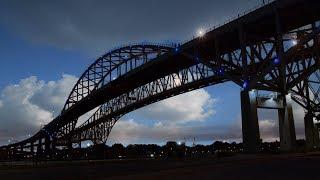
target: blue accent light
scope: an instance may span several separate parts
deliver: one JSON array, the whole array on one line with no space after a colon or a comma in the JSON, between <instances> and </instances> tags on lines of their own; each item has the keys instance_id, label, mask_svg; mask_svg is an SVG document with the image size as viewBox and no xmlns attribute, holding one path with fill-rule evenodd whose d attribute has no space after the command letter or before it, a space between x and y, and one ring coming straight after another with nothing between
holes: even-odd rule
<instances>
[{"instance_id":1,"label":"blue accent light","mask_svg":"<svg viewBox=\"0 0 320 180\"><path fill-rule=\"evenodd\" d=\"M249 83L246 79L243 83L242 87L245 89L247 89L249 85Z\"/></svg>"},{"instance_id":2,"label":"blue accent light","mask_svg":"<svg viewBox=\"0 0 320 180\"><path fill-rule=\"evenodd\" d=\"M225 69L221 67L220 69L219 67L218 74L220 75L224 75L225 70L223 70Z\"/></svg>"},{"instance_id":3,"label":"blue accent light","mask_svg":"<svg viewBox=\"0 0 320 180\"><path fill-rule=\"evenodd\" d=\"M279 58L275 58L273 61L273 62L275 65L279 65L280 63L280 59Z\"/></svg>"}]
</instances>

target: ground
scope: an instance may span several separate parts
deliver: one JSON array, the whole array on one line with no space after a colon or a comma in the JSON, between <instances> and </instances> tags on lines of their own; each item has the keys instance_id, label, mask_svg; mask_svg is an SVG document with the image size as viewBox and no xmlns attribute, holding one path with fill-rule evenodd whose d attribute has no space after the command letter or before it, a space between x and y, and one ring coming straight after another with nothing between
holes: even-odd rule
<instances>
[{"instance_id":1,"label":"ground","mask_svg":"<svg viewBox=\"0 0 320 180\"><path fill-rule=\"evenodd\" d=\"M288 179L292 180L313 179L320 179L320 175L318 172L320 161L320 153L313 153L311 154L270 155L238 155L233 157L223 158L210 158L198 160L137 160L89 161L43 163L42 165L34 166L30 163L26 162L15 163L11 166L3 165L0 168L0 179L33 179L43 179L47 180L54 179L107 179L196 179L230 179L261 180L270 179L275 180L279 179L283 180Z\"/></svg>"}]
</instances>

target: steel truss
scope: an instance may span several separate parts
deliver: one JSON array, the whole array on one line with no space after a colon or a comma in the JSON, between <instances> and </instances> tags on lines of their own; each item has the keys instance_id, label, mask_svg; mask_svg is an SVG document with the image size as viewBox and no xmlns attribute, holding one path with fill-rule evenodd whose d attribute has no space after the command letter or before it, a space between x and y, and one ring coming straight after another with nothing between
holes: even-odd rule
<instances>
[{"instance_id":1,"label":"steel truss","mask_svg":"<svg viewBox=\"0 0 320 180\"><path fill-rule=\"evenodd\" d=\"M109 101L103 105L84 123L76 129L72 136L73 142L78 142L86 140L91 140L95 143L105 143L112 128L118 119L123 115L134 110L152 103L189 91L210 85L224 82L227 80L220 76L218 72L213 70L202 64L197 64L193 66L182 70L176 73L171 74L139 87L135 89Z\"/></svg>"},{"instance_id":2,"label":"steel truss","mask_svg":"<svg viewBox=\"0 0 320 180\"><path fill-rule=\"evenodd\" d=\"M217 56L208 61L203 59L209 58L205 51L209 49L198 47L193 54L185 54L186 57L194 59L197 65L174 74L170 75L149 83L134 90L109 101L103 105L83 124L78 128L73 136L73 141L78 142L78 141L91 140L95 143L105 143L114 125L121 116L136 109L169 97L177 94L168 92L173 89L182 89L178 94L198 88L203 87L197 84L194 88L186 90L183 86L200 81L209 83L202 80L210 78L209 82L214 84L226 81L232 81L244 88L251 89L251 88L265 90L281 92L279 85L280 73L280 64L277 53L276 41L274 37L253 45L246 45L244 53L242 48ZM301 104L301 99L299 102L298 97L303 98L312 104L315 103L319 104L319 87L315 90L314 85L309 89L313 94L313 99L307 98L302 94L298 94L295 88L305 81L300 81L300 79L312 77L315 80L308 83L319 84L319 79L315 79L312 75L318 78L319 64L318 57L319 49L317 48L318 44L314 39L318 38L320 31L316 28L313 29L307 26L302 29L296 30L283 35L285 38L281 41L285 48L284 57L286 73L285 79L287 86L287 92L292 92L294 100ZM243 87L244 83L248 83L248 87ZM200 76L193 76L193 74L200 74ZM194 67L198 72L192 70ZM216 53L219 50L213 49ZM307 110L311 109L304 106ZM199 68L200 64L203 68ZM213 77L217 78L213 81Z\"/></svg>"},{"instance_id":3,"label":"steel truss","mask_svg":"<svg viewBox=\"0 0 320 180\"><path fill-rule=\"evenodd\" d=\"M127 73L153 59L162 55L167 52L173 48L173 44L163 45L165 44L135 44L126 46L115 49L98 58L94 63L90 65L88 69L83 73L72 90L63 108L62 113L73 107L76 104L89 95L93 92L107 84L116 79L122 75ZM60 128L57 137L61 137L68 134L75 129L77 123L77 119L73 120Z\"/></svg>"}]
</instances>

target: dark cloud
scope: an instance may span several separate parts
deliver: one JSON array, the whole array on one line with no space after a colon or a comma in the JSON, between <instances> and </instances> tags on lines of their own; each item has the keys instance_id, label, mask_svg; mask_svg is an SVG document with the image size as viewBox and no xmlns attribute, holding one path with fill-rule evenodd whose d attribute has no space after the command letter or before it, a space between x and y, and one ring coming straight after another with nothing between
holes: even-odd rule
<instances>
[{"instance_id":1,"label":"dark cloud","mask_svg":"<svg viewBox=\"0 0 320 180\"><path fill-rule=\"evenodd\" d=\"M191 0L163 0L159 1L155 0L140 0L136 1L124 0L92 1L84 0L70 0L66 1L60 0L55 1L41 0L30 0L26 1L10 0L2 0L0 3L0 16L1 24L11 31L19 33L25 39L35 42L40 42L62 48L79 48L88 50L90 52L100 52L114 46L124 44L131 42L150 41L160 42L180 40L185 40L191 37L199 27L209 27L219 24L232 17L261 3L259 0L199 0L195 1Z\"/></svg>"}]
</instances>

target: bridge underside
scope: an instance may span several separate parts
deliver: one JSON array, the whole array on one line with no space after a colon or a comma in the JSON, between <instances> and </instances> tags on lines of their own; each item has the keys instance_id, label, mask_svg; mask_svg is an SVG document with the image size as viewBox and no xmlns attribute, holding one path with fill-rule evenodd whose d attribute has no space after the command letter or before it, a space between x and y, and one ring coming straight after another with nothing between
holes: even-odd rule
<instances>
[{"instance_id":1,"label":"bridge underside","mask_svg":"<svg viewBox=\"0 0 320 180\"><path fill-rule=\"evenodd\" d=\"M320 76L319 67L320 43L319 39L320 31L318 20L320 19L320 2L300 0L284 0L274 2L209 32L203 36L181 45L138 44L122 47L111 51L97 59L82 75L70 94L61 114L32 137L18 143L8 145L0 148L9 155L54 157L55 152L64 148L72 149L73 144L79 144L83 141L90 140L96 144L105 143L115 123L125 114L155 102L186 92L216 84L232 81L241 87L241 102L243 141L245 152L257 152L261 143L260 138L257 108L266 108L278 110L281 151L294 151L296 138L293 118L292 103L294 101L304 108L306 113L304 118L306 139L308 148L319 147L319 137L317 127L313 124L314 117L319 119L320 107ZM95 113L85 122L79 126L76 125L79 117L96 107ZM276 96L268 97L259 95L259 91L275 92Z\"/></svg>"}]
</instances>

